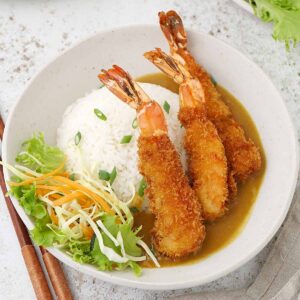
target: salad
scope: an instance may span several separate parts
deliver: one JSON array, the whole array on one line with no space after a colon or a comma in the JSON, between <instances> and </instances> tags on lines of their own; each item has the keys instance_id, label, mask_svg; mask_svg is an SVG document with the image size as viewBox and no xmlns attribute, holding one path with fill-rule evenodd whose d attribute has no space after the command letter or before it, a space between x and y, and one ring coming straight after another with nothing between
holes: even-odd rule
<instances>
[{"instance_id":1,"label":"salad","mask_svg":"<svg viewBox=\"0 0 300 300\"><path fill-rule=\"evenodd\" d=\"M141 268L139 262L151 259L158 268L159 263L147 245L139 235L140 228L133 228L134 217L130 209L130 205L134 200L135 194L127 204L118 199L111 186L113 178L118 175L114 172L110 178L96 180L91 177L87 171L83 169L75 174L70 174L65 171L65 155L60 149L46 144L43 135L39 133L23 143L21 152L16 156L16 164L12 166L1 162L13 175L9 183L10 189L10 194L14 196L33 221L35 226L30 232L32 238L36 244L47 247L52 246L59 248L72 257L76 262L92 264L102 271L123 270L130 267L137 276L141 274Z\"/></svg>"}]
</instances>

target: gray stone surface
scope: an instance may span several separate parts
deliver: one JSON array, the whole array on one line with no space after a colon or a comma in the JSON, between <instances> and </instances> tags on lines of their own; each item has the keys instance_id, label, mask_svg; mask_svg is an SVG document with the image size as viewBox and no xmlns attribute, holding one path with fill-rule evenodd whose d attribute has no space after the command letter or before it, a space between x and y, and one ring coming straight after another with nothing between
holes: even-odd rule
<instances>
[{"instance_id":1,"label":"gray stone surface","mask_svg":"<svg viewBox=\"0 0 300 300\"><path fill-rule=\"evenodd\" d=\"M0 0L0 111L5 120L10 110L33 75L58 54L70 48L76 43L90 35L107 28L146 23L157 24L157 12L161 10L176 9L183 18L186 27L202 30L222 40L236 48L259 65L272 80L280 92L296 125L298 132L300 131L300 107L299 103L300 69L300 46L287 52L284 45L274 41L271 36L272 25L263 23L238 7L233 2L222 0L202 1L136 0L119 1L113 0L91 0L87 1L73 0L55 1L35 0ZM172 291L145 291L111 285L63 266L76 299L161 299L175 295L200 291L232 289L248 286L258 273L270 249L270 244L260 254L238 270L214 282L191 289ZM34 295L14 232L1 194L0 205L0 299L34 299Z\"/></svg>"}]
</instances>

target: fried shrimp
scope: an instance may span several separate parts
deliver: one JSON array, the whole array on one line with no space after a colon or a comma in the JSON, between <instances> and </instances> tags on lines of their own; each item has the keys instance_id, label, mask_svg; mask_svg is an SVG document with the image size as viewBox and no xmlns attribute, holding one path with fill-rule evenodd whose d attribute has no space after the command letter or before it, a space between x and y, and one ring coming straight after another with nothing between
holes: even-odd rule
<instances>
[{"instance_id":1,"label":"fried shrimp","mask_svg":"<svg viewBox=\"0 0 300 300\"><path fill-rule=\"evenodd\" d=\"M185 129L184 146L187 153L189 174L191 178L193 188L203 208L203 214L204 218L211 221L224 215L228 198L227 175L227 161L223 144L213 123L207 118L205 106L206 101L202 86L197 78L193 78L187 69L182 64L166 54L161 49L158 49L145 53L144 56L179 84L180 108L178 118Z\"/></svg>"},{"instance_id":2,"label":"fried shrimp","mask_svg":"<svg viewBox=\"0 0 300 300\"><path fill-rule=\"evenodd\" d=\"M107 71L103 70L99 78L106 86L110 91L137 111L137 119L141 134L138 140L139 170L144 177L147 183L146 195L148 196L150 208L155 217L154 227L152 231L154 245L158 253L173 259L183 257L199 250L205 237L205 228L202 222L201 207L193 190L189 185L188 180L184 173L178 154L168 136L167 126L165 120L163 112L158 103L149 98L136 82L122 68L115 66Z\"/></svg>"},{"instance_id":3,"label":"fried shrimp","mask_svg":"<svg viewBox=\"0 0 300 300\"><path fill-rule=\"evenodd\" d=\"M261 155L258 148L251 139L247 138L243 129L234 119L228 106L223 102L220 94L213 83L210 76L203 67L198 64L187 49L187 39L181 18L175 11L170 11L166 13L162 12L159 13L160 26L169 44L171 55L186 65L190 72L194 77L198 78L202 86L206 101L207 117L213 122L216 127L224 145L230 169L229 178L229 184L233 192L237 188L234 179L243 181L253 173L261 168Z\"/></svg>"}]
</instances>

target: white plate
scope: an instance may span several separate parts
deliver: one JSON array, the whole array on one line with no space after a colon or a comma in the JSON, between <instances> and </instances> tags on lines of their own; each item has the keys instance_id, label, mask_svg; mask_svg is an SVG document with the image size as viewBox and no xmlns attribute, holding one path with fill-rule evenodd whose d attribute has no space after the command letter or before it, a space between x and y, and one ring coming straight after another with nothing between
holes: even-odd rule
<instances>
[{"instance_id":1,"label":"white plate","mask_svg":"<svg viewBox=\"0 0 300 300\"><path fill-rule=\"evenodd\" d=\"M216 279L236 269L256 255L270 240L284 220L291 202L295 187L298 170L298 158L297 139L285 105L276 89L266 75L252 62L236 50L211 36L195 31L188 31L189 46L196 58L211 72L218 82L224 86L244 104L256 124L263 143L267 159L267 166L264 181L250 217L242 233L228 246L207 258L191 265L157 269L144 269L143 274L139 279L130 272L102 272L91 266L78 264L62 252L52 248L48 250L60 260L80 271L112 283L146 289L175 289L196 286ZM165 40L158 26L133 26L102 32L84 41L57 58L42 70L30 83L10 114L6 126L3 144L3 158L5 162L13 163L22 142L37 131L43 131L48 142L55 143L56 131L66 107L86 93L99 86L97 75L101 68L107 68L114 64L119 64L135 76L158 71L141 54L158 46L167 49ZM32 228L32 223L14 198L13 200L15 207L28 228ZM9 179L9 174L5 171L5 178Z\"/></svg>"},{"instance_id":2,"label":"white plate","mask_svg":"<svg viewBox=\"0 0 300 300\"><path fill-rule=\"evenodd\" d=\"M244 0L231 0L233 1L238 5L247 11L252 14L254 14L251 5Z\"/></svg>"}]
</instances>

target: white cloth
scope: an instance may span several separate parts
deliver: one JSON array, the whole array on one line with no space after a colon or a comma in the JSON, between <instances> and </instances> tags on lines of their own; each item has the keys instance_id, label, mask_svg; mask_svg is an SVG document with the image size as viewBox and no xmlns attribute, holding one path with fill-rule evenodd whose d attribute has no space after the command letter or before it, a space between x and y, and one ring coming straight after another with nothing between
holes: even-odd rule
<instances>
[{"instance_id":1,"label":"white cloth","mask_svg":"<svg viewBox=\"0 0 300 300\"><path fill-rule=\"evenodd\" d=\"M300 192L298 188L299 192L295 194L294 201L290 209L288 216L280 233L261 271L252 285L248 288L241 290L204 293L200 293L176 297L177 300L193 300L197 299L206 300L232 300L237 299L244 300L300 300Z\"/></svg>"}]
</instances>

